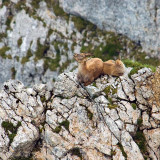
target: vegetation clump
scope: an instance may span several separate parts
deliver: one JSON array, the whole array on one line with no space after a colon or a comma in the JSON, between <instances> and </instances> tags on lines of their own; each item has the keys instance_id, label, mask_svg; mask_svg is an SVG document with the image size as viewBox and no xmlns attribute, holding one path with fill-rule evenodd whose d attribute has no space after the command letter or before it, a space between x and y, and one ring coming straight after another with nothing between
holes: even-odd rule
<instances>
[{"instance_id":1,"label":"vegetation clump","mask_svg":"<svg viewBox=\"0 0 160 160\"><path fill-rule=\"evenodd\" d=\"M133 109L136 110L137 107L136 103L131 103Z\"/></svg>"},{"instance_id":2,"label":"vegetation clump","mask_svg":"<svg viewBox=\"0 0 160 160\"><path fill-rule=\"evenodd\" d=\"M143 122L142 118L140 118L137 120L137 124L138 128L136 133L133 137L134 141L136 142L139 147L139 148L145 159L147 159L148 155L147 148L146 144L147 145L145 136L143 132L140 128L142 126L142 122Z\"/></svg>"},{"instance_id":3,"label":"vegetation clump","mask_svg":"<svg viewBox=\"0 0 160 160\"><path fill-rule=\"evenodd\" d=\"M29 49L25 57L22 58L21 63L22 64L24 64L29 61L29 58L32 57L32 53L30 49Z\"/></svg>"},{"instance_id":4,"label":"vegetation clump","mask_svg":"<svg viewBox=\"0 0 160 160\"><path fill-rule=\"evenodd\" d=\"M70 121L66 120L64 121L63 121L60 123L59 124L56 128L52 130L54 132L58 134L61 130L62 128L62 126L67 130L69 131L69 122Z\"/></svg>"},{"instance_id":5,"label":"vegetation clump","mask_svg":"<svg viewBox=\"0 0 160 160\"><path fill-rule=\"evenodd\" d=\"M12 59L11 55L7 55L6 53L9 49L10 51L10 47L5 46L1 48L0 49L0 56L5 59L8 58L8 59Z\"/></svg>"},{"instance_id":6,"label":"vegetation clump","mask_svg":"<svg viewBox=\"0 0 160 160\"><path fill-rule=\"evenodd\" d=\"M69 121L68 120L64 120L66 121L62 121L60 124L59 122L60 126L62 126L67 130L69 131Z\"/></svg>"},{"instance_id":7,"label":"vegetation clump","mask_svg":"<svg viewBox=\"0 0 160 160\"><path fill-rule=\"evenodd\" d=\"M18 122L16 126L14 126L11 122L7 121L3 121L1 125L4 129L8 136L10 141L9 143L11 144L13 141L13 140L17 133L18 128L21 126L21 122Z\"/></svg>"},{"instance_id":8,"label":"vegetation clump","mask_svg":"<svg viewBox=\"0 0 160 160\"><path fill-rule=\"evenodd\" d=\"M22 37L18 39L18 47L20 47L22 43Z\"/></svg>"},{"instance_id":9,"label":"vegetation clump","mask_svg":"<svg viewBox=\"0 0 160 160\"><path fill-rule=\"evenodd\" d=\"M151 72L155 72L156 71L156 67L148 64L143 64L139 62L130 60L128 59L124 60L123 59L123 63L127 66L125 67L132 67L133 68L130 72L128 76L131 77L131 75L136 74L138 71L139 70L145 67L149 68L153 71Z\"/></svg>"},{"instance_id":10,"label":"vegetation clump","mask_svg":"<svg viewBox=\"0 0 160 160\"><path fill-rule=\"evenodd\" d=\"M86 109L88 118L91 120L92 120L93 116L93 114L87 107Z\"/></svg>"},{"instance_id":11,"label":"vegetation clump","mask_svg":"<svg viewBox=\"0 0 160 160\"><path fill-rule=\"evenodd\" d=\"M126 152L125 152L123 147L121 143L116 144L118 145L122 153L126 160L127 160L127 156Z\"/></svg>"},{"instance_id":12,"label":"vegetation clump","mask_svg":"<svg viewBox=\"0 0 160 160\"><path fill-rule=\"evenodd\" d=\"M61 130L61 126L57 126L56 128L52 130L54 132L58 134Z\"/></svg>"},{"instance_id":13,"label":"vegetation clump","mask_svg":"<svg viewBox=\"0 0 160 160\"><path fill-rule=\"evenodd\" d=\"M117 88L114 88L110 86L107 86L104 90L105 95L106 93L106 98L107 98L109 102L108 107L110 109L114 109L118 107L118 105L113 103L112 98L111 99L110 94L113 95L117 93Z\"/></svg>"},{"instance_id":14,"label":"vegetation clump","mask_svg":"<svg viewBox=\"0 0 160 160\"><path fill-rule=\"evenodd\" d=\"M11 69L12 75L12 79L15 79L16 72L15 67L12 67Z\"/></svg>"},{"instance_id":15,"label":"vegetation clump","mask_svg":"<svg viewBox=\"0 0 160 160\"><path fill-rule=\"evenodd\" d=\"M76 147L74 149L73 147L70 151L71 155L76 155L77 156L82 160L82 155L80 151L80 148Z\"/></svg>"}]
</instances>

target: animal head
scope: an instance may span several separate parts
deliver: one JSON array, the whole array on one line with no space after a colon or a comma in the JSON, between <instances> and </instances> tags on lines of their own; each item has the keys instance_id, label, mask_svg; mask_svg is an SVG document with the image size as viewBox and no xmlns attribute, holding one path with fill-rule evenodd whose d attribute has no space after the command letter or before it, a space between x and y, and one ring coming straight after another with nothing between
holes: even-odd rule
<instances>
[{"instance_id":1,"label":"animal head","mask_svg":"<svg viewBox=\"0 0 160 160\"><path fill-rule=\"evenodd\" d=\"M120 67L124 67L124 65L122 61L118 59L115 61L115 64Z\"/></svg>"},{"instance_id":2,"label":"animal head","mask_svg":"<svg viewBox=\"0 0 160 160\"><path fill-rule=\"evenodd\" d=\"M78 54L76 53L74 54L74 58L77 62L81 63L79 62L86 61L88 58L89 57L94 55L90 53L82 53Z\"/></svg>"}]
</instances>

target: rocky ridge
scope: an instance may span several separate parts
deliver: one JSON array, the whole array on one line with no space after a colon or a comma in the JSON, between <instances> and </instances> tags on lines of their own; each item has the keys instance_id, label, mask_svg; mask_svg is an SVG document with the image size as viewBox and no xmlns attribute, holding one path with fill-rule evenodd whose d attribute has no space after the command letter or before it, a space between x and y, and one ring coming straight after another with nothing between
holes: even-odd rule
<instances>
[{"instance_id":1,"label":"rocky ridge","mask_svg":"<svg viewBox=\"0 0 160 160\"><path fill-rule=\"evenodd\" d=\"M159 146L160 142L160 119L159 96L160 92L159 87L160 80L159 75L160 69L159 66L154 74L149 68L140 69L136 74L129 75L131 68L126 68L126 74L118 78L110 76L102 76L96 80L93 84L86 87L80 86L77 82L76 71L63 73L59 75L53 87L44 84L34 85L33 88L26 88L20 81L12 80L4 83L3 88L0 94L0 157L3 160L29 157L33 159L66 160L78 160L85 159L96 160L111 159L116 160L120 159L139 160L147 159L151 158L155 160L160 160L160 154Z\"/></svg>"}]
</instances>

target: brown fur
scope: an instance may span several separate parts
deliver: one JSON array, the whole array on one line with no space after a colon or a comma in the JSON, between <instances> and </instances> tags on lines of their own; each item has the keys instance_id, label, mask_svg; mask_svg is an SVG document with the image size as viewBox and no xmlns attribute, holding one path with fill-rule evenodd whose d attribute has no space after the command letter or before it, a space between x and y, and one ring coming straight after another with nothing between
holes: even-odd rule
<instances>
[{"instance_id":1,"label":"brown fur","mask_svg":"<svg viewBox=\"0 0 160 160\"><path fill-rule=\"evenodd\" d=\"M93 54L86 53L82 53L80 54L75 54L74 56L75 60L79 63L78 70L77 78L79 82L84 84L86 86L90 84L103 73L103 62L102 60L98 58L94 58L88 59L88 56L90 56Z\"/></svg>"},{"instance_id":2,"label":"brown fur","mask_svg":"<svg viewBox=\"0 0 160 160\"><path fill-rule=\"evenodd\" d=\"M106 74L114 76L122 76L123 75L125 71L125 67L122 61L120 60L112 61L114 60L109 60L105 62L104 63L103 72L104 76Z\"/></svg>"}]
</instances>

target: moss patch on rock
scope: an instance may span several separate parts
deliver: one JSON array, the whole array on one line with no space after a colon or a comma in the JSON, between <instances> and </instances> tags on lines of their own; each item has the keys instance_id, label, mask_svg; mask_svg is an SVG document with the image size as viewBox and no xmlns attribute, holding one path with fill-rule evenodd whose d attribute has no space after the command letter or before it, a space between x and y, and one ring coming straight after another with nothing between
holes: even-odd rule
<instances>
[{"instance_id":1,"label":"moss patch on rock","mask_svg":"<svg viewBox=\"0 0 160 160\"><path fill-rule=\"evenodd\" d=\"M143 64L139 62L130 60L128 59L124 60L123 59L123 63L127 66L125 67L132 67L133 68L130 72L128 76L131 77L131 75L136 74L138 71L139 70L145 67L148 68L149 68L153 71L151 72L155 72L156 71L156 67L152 65L147 64Z\"/></svg>"},{"instance_id":2,"label":"moss patch on rock","mask_svg":"<svg viewBox=\"0 0 160 160\"><path fill-rule=\"evenodd\" d=\"M8 59L12 59L11 55L7 55L6 52L11 49L9 48L11 47L5 46L1 48L0 49L0 56L5 59L8 58Z\"/></svg>"},{"instance_id":3,"label":"moss patch on rock","mask_svg":"<svg viewBox=\"0 0 160 160\"><path fill-rule=\"evenodd\" d=\"M29 49L25 57L22 58L21 63L22 64L24 64L29 61L29 58L32 57L32 53L30 49Z\"/></svg>"},{"instance_id":4,"label":"moss patch on rock","mask_svg":"<svg viewBox=\"0 0 160 160\"><path fill-rule=\"evenodd\" d=\"M118 145L122 153L126 160L127 160L127 156L126 152L125 152L123 147L121 143L116 144Z\"/></svg>"},{"instance_id":5,"label":"moss patch on rock","mask_svg":"<svg viewBox=\"0 0 160 160\"><path fill-rule=\"evenodd\" d=\"M22 38L23 37L19 38L17 42L19 48L21 46L22 42Z\"/></svg>"},{"instance_id":6,"label":"moss patch on rock","mask_svg":"<svg viewBox=\"0 0 160 160\"><path fill-rule=\"evenodd\" d=\"M15 79L16 73L16 71L14 67L11 68L12 75L12 79Z\"/></svg>"},{"instance_id":7,"label":"moss patch on rock","mask_svg":"<svg viewBox=\"0 0 160 160\"><path fill-rule=\"evenodd\" d=\"M10 142L9 140L10 145L13 141L13 140L17 133L18 128L21 126L21 122L18 122L16 126L14 126L11 122L7 121L3 121L1 125L4 129L9 138Z\"/></svg>"}]
</instances>

